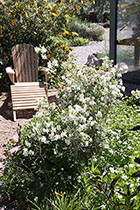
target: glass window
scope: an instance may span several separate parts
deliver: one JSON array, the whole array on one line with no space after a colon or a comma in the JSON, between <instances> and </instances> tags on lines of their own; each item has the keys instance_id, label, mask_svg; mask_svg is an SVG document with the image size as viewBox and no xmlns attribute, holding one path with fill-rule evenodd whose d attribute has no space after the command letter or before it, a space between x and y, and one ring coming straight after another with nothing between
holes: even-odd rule
<instances>
[{"instance_id":1,"label":"glass window","mask_svg":"<svg viewBox=\"0 0 140 210\"><path fill-rule=\"evenodd\" d=\"M117 25L117 63L124 62L129 66L129 71L134 71L138 69L140 69L140 23L140 0L118 0Z\"/></svg>"}]
</instances>

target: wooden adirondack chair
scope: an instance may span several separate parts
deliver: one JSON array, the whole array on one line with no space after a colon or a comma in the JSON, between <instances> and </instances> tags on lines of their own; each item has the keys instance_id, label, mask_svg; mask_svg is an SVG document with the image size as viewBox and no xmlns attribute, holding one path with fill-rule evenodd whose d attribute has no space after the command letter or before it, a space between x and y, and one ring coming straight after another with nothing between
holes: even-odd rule
<instances>
[{"instance_id":1,"label":"wooden adirondack chair","mask_svg":"<svg viewBox=\"0 0 140 210\"><path fill-rule=\"evenodd\" d=\"M13 60L14 70L10 67L7 67L6 70L12 83L11 88L11 92L13 111L13 118L15 122L16 120L16 111L19 110L30 109L34 109L37 105L37 99L48 96L48 90L47 85L45 86L36 81L38 81L38 56L36 52L35 51L33 46L28 44L18 44L12 48L12 56ZM46 81L48 81L49 74L46 71L45 74ZM15 83L15 79L16 77L16 81Z\"/></svg>"}]
</instances>

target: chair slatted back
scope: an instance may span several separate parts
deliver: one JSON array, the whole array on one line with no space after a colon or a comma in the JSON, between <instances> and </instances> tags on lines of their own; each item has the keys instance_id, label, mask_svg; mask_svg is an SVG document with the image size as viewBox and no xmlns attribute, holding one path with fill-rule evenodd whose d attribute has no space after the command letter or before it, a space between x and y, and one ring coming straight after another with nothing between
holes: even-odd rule
<instances>
[{"instance_id":1,"label":"chair slatted back","mask_svg":"<svg viewBox=\"0 0 140 210\"><path fill-rule=\"evenodd\" d=\"M16 76L16 82L37 82L38 80L38 56L33 46L29 44L18 44L12 48L12 53L14 68Z\"/></svg>"}]
</instances>

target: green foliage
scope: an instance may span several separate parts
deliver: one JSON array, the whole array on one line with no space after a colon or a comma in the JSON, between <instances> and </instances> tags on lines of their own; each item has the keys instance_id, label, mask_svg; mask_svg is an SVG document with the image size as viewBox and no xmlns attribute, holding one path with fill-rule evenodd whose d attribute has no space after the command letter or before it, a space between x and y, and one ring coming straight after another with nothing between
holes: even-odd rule
<instances>
[{"instance_id":1,"label":"green foliage","mask_svg":"<svg viewBox=\"0 0 140 210\"><path fill-rule=\"evenodd\" d=\"M38 201L36 198L34 202L31 202L33 205L34 206L30 208L33 210L52 210L75 210L90 209L92 205L92 196L89 192L89 194L78 191L77 193L70 195L68 195L64 193L59 193L55 192L55 196L52 198L54 199L44 200L42 204L43 205L39 205Z\"/></svg>"},{"instance_id":2,"label":"green foliage","mask_svg":"<svg viewBox=\"0 0 140 210\"><path fill-rule=\"evenodd\" d=\"M97 22L103 22L104 20L104 14L106 13L108 16L109 17L110 8L110 4L109 0L95 0L95 1L91 1L87 2L87 6L81 9L80 14L82 19L84 15L85 17L91 12L89 11L94 11L95 14L97 19ZM94 4L92 3L94 2Z\"/></svg>"},{"instance_id":3,"label":"green foliage","mask_svg":"<svg viewBox=\"0 0 140 210\"><path fill-rule=\"evenodd\" d=\"M40 102L38 111L31 122L20 130L19 143L20 148L18 152L11 156L7 159L6 168L3 177L1 178L3 190L11 197L24 204L26 208L35 202L36 208L41 209L49 208L56 209L64 209L73 205L72 210L76 205L79 209L107 209L114 210L107 201L106 195L98 192L101 189L95 190L99 184L102 188L107 182L107 194L112 186L116 196L111 198L115 204L120 201L117 192L119 189L120 194L126 192L125 188L130 183L134 184L134 192L130 192L130 196L138 192L138 186L134 179L138 174L139 169L134 162L132 165L133 158L139 156L139 131L134 132L130 129L140 123L137 113L137 107L128 106L126 100L119 100L123 95L121 92L125 89L122 85L121 74L125 69L112 66L112 63L105 57L102 65L98 70L94 67L86 67L78 70L73 63L66 63L64 67L65 71L61 81L61 86L57 98L57 104L49 104L44 100ZM128 207L133 200L126 196L122 200ZM80 187L83 198L79 193L74 198L74 192L75 194ZM134 209L138 210L139 202L137 201ZM107 167L100 172L99 166ZM98 185L92 188L91 181ZM54 198L54 192L59 192L55 194L60 197ZM51 201L47 205L46 198ZM116 177L122 177L117 181ZM107 172L106 177L102 174ZM66 196L62 195L66 191ZM108 184L112 181L113 184ZM100 180L101 176L103 180Z\"/></svg>"},{"instance_id":4,"label":"green foliage","mask_svg":"<svg viewBox=\"0 0 140 210\"><path fill-rule=\"evenodd\" d=\"M115 170L111 169L112 170L108 171L106 166L102 167L99 163L95 166L94 167L93 163L90 171L88 171L87 176L85 180L88 187L89 188L90 186L90 190L94 190L98 195L98 203L94 206L96 210L97 209L101 207L103 207L100 209L110 209L115 210L113 209L126 210L139 209L140 206L139 201L140 197L139 194L140 190L140 186L138 182L136 184L134 178L140 176L138 171L132 174L132 170L129 178L129 182L125 182L125 175L117 174L113 174ZM137 162L140 162L140 158L136 158ZM131 181L133 181L133 184L131 183L130 182Z\"/></svg>"},{"instance_id":5,"label":"green foliage","mask_svg":"<svg viewBox=\"0 0 140 210\"><path fill-rule=\"evenodd\" d=\"M72 46L80 46L85 45L89 43L88 39L86 39L82 37L78 37L74 39L73 39L71 43Z\"/></svg>"},{"instance_id":6,"label":"green foliage","mask_svg":"<svg viewBox=\"0 0 140 210\"><path fill-rule=\"evenodd\" d=\"M90 40L95 40L100 41L98 40L103 40L104 30L104 29L101 25L94 23L88 23L80 21L76 18L75 20L70 21L70 24L68 26L68 30L77 32L78 33L80 37L86 38Z\"/></svg>"},{"instance_id":7,"label":"green foliage","mask_svg":"<svg viewBox=\"0 0 140 210\"><path fill-rule=\"evenodd\" d=\"M105 132L104 139L103 144L99 153L95 155L91 158L89 167L87 167L87 170L81 178L84 182L84 186L96 192L98 196L94 195L94 199L97 198L94 208L109 209L117 209L121 210L128 209L140 209L139 201L140 197L139 192L139 180L136 181L137 177L139 177L139 173L140 167L135 163L139 163L139 142L138 144L140 134L139 130L133 131L133 127L140 124L140 122L137 111L138 107L130 104L128 105L129 100L131 101L131 96L128 101L125 98L125 100L115 104L114 108L112 107L111 111L108 116L107 125L103 128L108 132ZM136 91L136 94L138 98L138 91Z\"/></svg>"},{"instance_id":8,"label":"green foliage","mask_svg":"<svg viewBox=\"0 0 140 210\"><path fill-rule=\"evenodd\" d=\"M96 1L94 8L95 6L95 9L97 13L97 17L98 21L102 22L103 20L103 16L104 12L108 12L109 15L109 10L110 4L108 0L96 0L95 3Z\"/></svg>"},{"instance_id":9,"label":"green foliage","mask_svg":"<svg viewBox=\"0 0 140 210\"><path fill-rule=\"evenodd\" d=\"M117 63L125 62L128 66L129 66L133 65L134 61L133 53L134 55L133 51L133 48L130 46L124 46L126 47L122 46L118 46L117 49Z\"/></svg>"},{"instance_id":10,"label":"green foliage","mask_svg":"<svg viewBox=\"0 0 140 210\"><path fill-rule=\"evenodd\" d=\"M137 91L131 91L131 97L127 99L127 104L135 107L136 106L140 106L140 99L139 101L140 97L140 90L135 90Z\"/></svg>"}]
</instances>

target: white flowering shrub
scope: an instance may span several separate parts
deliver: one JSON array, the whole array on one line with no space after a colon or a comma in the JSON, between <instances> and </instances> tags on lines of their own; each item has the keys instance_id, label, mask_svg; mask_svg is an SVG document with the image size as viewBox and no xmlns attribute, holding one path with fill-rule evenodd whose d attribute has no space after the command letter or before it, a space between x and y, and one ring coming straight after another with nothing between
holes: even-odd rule
<instances>
[{"instance_id":1,"label":"white flowering shrub","mask_svg":"<svg viewBox=\"0 0 140 210\"><path fill-rule=\"evenodd\" d=\"M140 106L140 90L136 89L135 92L133 89L131 92L131 96L128 100L128 105L132 105L133 107L136 106Z\"/></svg>"},{"instance_id":2,"label":"white flowering shrub","mask_svg":"<svg viewBox=\"0 0 140 210\"><path fill-rule=\"evenodd\" d=\"M50 57L50 54L48 54L48 49L43 46L39 46L41 47L35 47L36 54L37 53L40 57L41 62L40 64L41 66L39 68L39 80L42 82L46 82L45 76L45 72L46 72L50 75L49 78L49 87L56 87L60 86L58 84L60 79L64 73L64 69L62 63L68 59L64 58L64 60L61 60L59 53L54 59L54 57ZM68 48L68 50L72 50L72 48L69 49L67 46L66 49ZM59 45L58 47L62 48ZM57 46L55 47L56 48L57 48ZM61 54L62 56L62 51ZM56 43L58 43L57 41ZM62 42L61 45L62 46Z\"/></svg>"},{"instance_id":3,"label":"white flowering shrub","mask_svg":"<svg viewBox=\"0 0 140 210\"><path fill-rule=\"evenodd\" d=\"M88 165L88 160L96 156L100 161L105 159L107 161L111 163L111 158L105 158L106 156L114 154L117 146L113 145L113 141L121 145L119 147L120 149L122 142L119 143L119 138L124 138L123 135L125 136L125 141L129 140L132 144L130 146L132 150L133 144L129 138L123 134L123 129L119 132L121 126L124 127L121 123L121 116L117 115L115 108L122 106L120 100L123 94L124 88L121 79L121 74L126 71L126 67L122 68L118 68L118 65L113 67L111 61L104 57L103 65L98 69L95 67L84 67L81 69L76 69L75 65L71 63L66 63L64 67L65 69L65 75L61 78L61 83L57 97L57 103L49 104L44 98L39 105L39 110L29 124L23 127L20 131L20 150L13 156L9 158L4 176L3 177L3 181L7 187L7 191L23 201L26 197L32 200L37 196L40 200L49 195L55 190L58 192L71 191L76 190L79 185L81 180L80 178L82 173ZM112 164L107 163L107 166L113 168L117 160L117 156L113 155L112 158ZM129 120L129 125L134 121ZM122 152L128 150L122 150Z\"/></svg>"}]
</instances>

